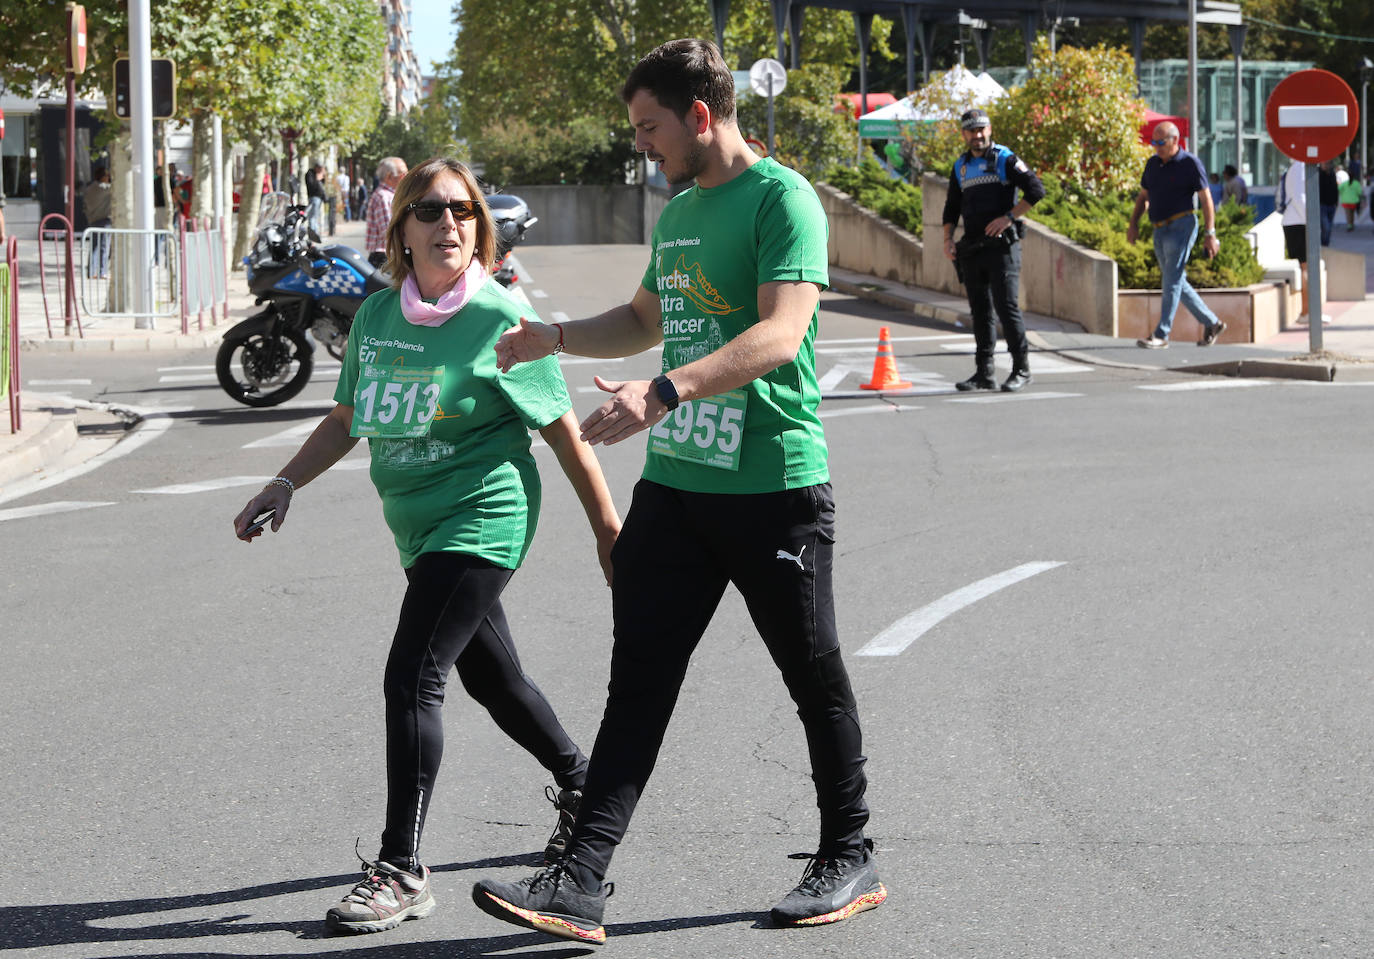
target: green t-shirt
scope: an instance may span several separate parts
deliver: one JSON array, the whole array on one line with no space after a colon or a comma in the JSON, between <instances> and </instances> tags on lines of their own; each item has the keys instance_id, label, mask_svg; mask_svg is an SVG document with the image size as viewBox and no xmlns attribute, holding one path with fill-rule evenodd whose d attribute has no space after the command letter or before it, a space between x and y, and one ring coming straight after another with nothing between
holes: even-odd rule
<instances>
[{"instance_id":1,"label":"green t-shirt","mask_svg":"<svg viewBox=\"0 0 1374 959\"><path fill-rule=\"evenodd\" d=\"M528 431L549 425L571 408L571 401L556 357L518 365L507 373L497 373L494 345L499 335L533 312L511 300L498 283L488 281L459 312L437 328L409 324L401 314L398 291L386 290L368 297L355 317L334 400L355 409L351 435L368 437L371 455L371 476L405 568L425 552L455 551L483 558L513 570L523 561L535 532L540 503L540 482Z\"/></svg>"},{"instance_id":2,"label":"green t-shirt","mask_svg":"<svg viewBox=\"0 0 1374 959\"><path fill-rule=\"evenodd\" d=\"M1341 184L1338 190L1339 202L1343 204L1351 204L1358 205L1362 198L1362 188L1360 182L1352 178Z\"/></svg>"},{"instance_id":3,"label":"green t-shirt","mask_svg":"<svg viewBox=\"0 0 1374 959\"><path fill-rule=\"evenodd\" d=\"M815 191L801 175L765 158L723 185L709 189L693 186L669 201L652 234L650 262L642 286L659 296L663 331L663 369L665 373L719 349L759 320L757 293L762 284L780 281L807 281L828 286L827 219ZM650 430L644 478L687 491L744 494L800 488L828 481L827 449L817 410L821 398L815 371L814 344L818 326L818 308L795 359L729 393L680 405Z\"/></svg>"}]
</instances>

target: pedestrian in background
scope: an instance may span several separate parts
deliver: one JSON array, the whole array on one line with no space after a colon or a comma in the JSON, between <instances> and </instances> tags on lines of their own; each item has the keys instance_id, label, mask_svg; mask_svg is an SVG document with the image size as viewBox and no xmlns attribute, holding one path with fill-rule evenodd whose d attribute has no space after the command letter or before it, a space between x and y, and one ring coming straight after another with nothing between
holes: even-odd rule
<instances>
[{"instance_id":1,"label":"pedestrian in background","mask_svg":"<svg viewBox=\"0 0 1374 959\"><path fill-rule=\"evenodd\" d=\"M729 584L738 588L795 704L806 736L820 817L820 845L798 886L771 910L774 922L785 925L830 923L879 905L886 897L864 829L869 816L858 710L839 647L833 600L834 508L814 364L820 293L828 283L826 215L813 188L802 176L749 148L736 123L734 78L714 44L684 38L660 45L633 68L622 90L639 151L658 164L669 182L684 189L670 201L654 226L648 266L630 301L593 318L565 324L522 323L497 342L500 367L511 370L561 350L600 357L631 356L662 343L662 374L652 380L595 381L611 397L581 424L590 443L615 443L670 420L679 427L650 434L646 464L614 556L613 598L615 631L608 699L567 854L552 866L514 884L483 878L472 890L476 905L497 918L579 942L603 943L608 868L653 770L692 655ZM678 864L669 881L726 882L717 873L740 857L724 853ZM731 783L721 799L748 792L745 783Z\"/></svg>"},{"instance_id":2,"label":"pedestrian in background","mask_svg":"<svg viewBox=\"0 0 1374 959\"><path fill-rule=\"evenodd\" d=\"M1007 392L1019 391L1031 383L1028 343L1017 297L1021 262L1020 239L1025 227L1018 221L1046 192L1037 175L1008 148L993 142L989 117L983 110L974 108L961 115L961 133L968 149L957 159L951 173L943 214L944 252L955 264L968 295L975 338L975 373L955 386L961 391L998 389L994 376L994 355L999 317L1012 363L1011 374L1000 388ZM962 217L964 233L957 245L952 237L956 225Z\"/></svg>"},{"instance_id":3,"label":"pedestrian in background","mask_svg":"<svg viewBox=\"0 0 1374 959\"><path fill-rule=\"evenodd\" d=\"M324 175L325 169L322 163L317 162L306 172L305 181L307 200L307 222L309 227L318 238L323 232L321 214L327 198L324 182Z\"/></svg>"},{"instance_id":4,"label":"pedestrian in background","mask_svg":"<svg viewBox=\"0 0 1374 959\"><path fill-rule=\"evenodd\" d=\"M92 278L107 278L109 273L109 254L110 234L102 230L111 226L112 194L109 170L102 165L93 171L94 176L81 195L88 228L95 228L103 231L94 233L88 246L90 258L87 263L87 277Z\"/></svg>"},{"instance_id":5,"label":"pedestrian in background","mask_svg":"<svg viewBox=\"0 0 1374 959\"><path fill-rule=\"evenodd\" d=\"M1339 181L1335 169L1334 160L1327 160L1318 165L1318 190L1320 226L1320 245L1329 247L1336 211L1339 204Z\"/></svg>"},{"instance_id":6,"label":"pedestrian in background","mask_svg":"<svg viewBox=\"0 0 1374 959\"><path fill-rule=\"evenodd\" d=\"M563 729L544 695L522 669L499 597L531 546L540 507L540 480L528 433L537 429L559 461L593 528L600 568L611 583L610 553L621 525L595 454L582 439L557 359L497 372L496 338L532 314L491 279L497 231L475 178L463 163L443 158L429 160L398 183L396 210L387 231L388 270L395 288L369 296L355 317L334 398L336 405L282 470L233 520L237 536L251 542L250 523L269 509L273 533L281 529L294 495L368 437L371 472L408 581L384 676L387 801L380 850L375 861L364 860L364 877L325 917L331 929L377 933L433 911L429 869L420 860L419 844L444 748L442 708L447 677L455 668L464 687L508 736L534 756L555 779L558 822L544 854L551 859L562 854L586 774L587 759ZM369 750L378 736L369 720L361 739Z\"/></svg>"},{"instance_id":7,"label":"pedestrian in background","mask_svg":"<svg viewBox=\"0 0 1374 959\"><path fill-rule=\"evenodd\" d=\"M391 219L392 203L396 187L407 172L407 166L404 160L398 157L386 157L379 162L376 172L378 184L367 203L365 244L371 264L380 267L387 262L386 244L388 227Z\"/></svg>"},{"instance_id":8,"label":"pedestrian in background","mask_svg":"<svg viewBox=\"0 0 1374 959\"><path fill-rule=\"evenodd\" d=\"M1348 176L1339 186L1338 191L1341 206L1344 210L1348 233L1354 231L1356 218L1363 200L1363 185L1355 176Z\"/></svg>"},{"instance_id":9,"label":"pedestrian in background","mask_svg":"<svg viewBox=\"0 0 1374 959\"><path fill-rule=\"evenodd\" d=\"M1221 247L1215 231L1215 212L1206 174L1200 159L1180 146L1178 129L1170 120L1156 125L1151 142L1156 154L1147 160L1141 179L1141 185L1127 231L1128 244L1135 245L1139 234L1139 221L1147 209L1153 230L1153 248L1162 273L1162 291L1159 321L1152 336L1136 340L1139 347L1154 349L1167 348L1174 317L1181 301L1205 329L1197 345L1203 347L1212 345L1227 327L1208 307L1188 280L1186 269L1198 232L1194 200L1202 209L1204 225L1204 248L1208 257L1214 257Z\"/></svg>"},{"instance_id":10,"label":"pedestrian in background","mask_svg":"<svg viewBox=\"0 0 1374 959\"><path fill-rule=\"evenodd\" d=\"M1223 202L1227 199L1233 199L1237 204L1248 204L1248 185L1246 181L1234 165L1227 164L1223 170Z\"/></svg>"},{"instance_id":11,"label":"pedestrian in background","mask_svg":"<svg viewBox=\"0 0 1374 959\"><path fill-rule=\"evenodd\" d=\"M1280 212L1287 257L1298 261L1300 265L1303 296L1303 309L1296 321L1301 324L1309 323L1310 312L1310 288L1308 272L1307 256L1306 167L1305 163L1295 162L1288 167L1280 181L1276 196L1276 209ZM1322 322L1330 322L1330 316L1322 314Z\"/></svg>"},{"instance_id":12,"label":"pedestrian in background","mask_svg":"<svg viewBox=\"0 0 1374 959\"><path fill-rule=\"evenodd\" d=\"M1211 195L1214 207L1219 207L1223 201L1223 186L1219 173L1213 172L1208 175L1208 190Z\"/></svg>"},{"instance_id":13,"label":"pedestrian in background","mask_svg":"<svg viewBox=\"0 0 1374 959\"><path fill-rule=\"evenodd\" d=\"M368 191L362 177L360 176L354 188L352 197L351 198L353 206L353 216L355 220L360 220L364 219L368 197Z\"/></svg>"},{"instance_id":14,"label":"pedestrian in background","mask_svg":"<svg viewBox=\"0 0 1374 959\"><path fill-rule=\"evenodd\" d=\"M337 194L341 201L343 218L345 222L349 222L351 218L350 211L351 198L350 187L351 183L349 175L344 169L340 169L337 175L335 183Z\"/></svg>"}]
</instances>

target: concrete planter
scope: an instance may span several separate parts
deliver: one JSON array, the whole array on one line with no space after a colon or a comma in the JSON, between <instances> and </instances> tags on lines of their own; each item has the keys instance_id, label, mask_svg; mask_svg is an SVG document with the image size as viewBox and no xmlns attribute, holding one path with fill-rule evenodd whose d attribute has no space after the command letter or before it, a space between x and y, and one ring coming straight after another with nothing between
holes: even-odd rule
<instances>
[{"instance_id":1,"label":"concrete planter","mask_svg":"<svg viewBox=\"0 0 1374 959\"><path fill-rule=\"evenodd\" d=\"M910 286L924 286L922 274L923 255L922 240L888 220L861 206L849 195L825 183L816 183L815 187L829 222L828 263L846 269L900 282Z\"/></svg>"},{"instance_id":2,"label":"concrete planter","mask_svg":"<svg viewBox=\"0 0 1374 959\"><path fill-rule=\"evenodd\" d=\"M1206 305L1228 326L1218 342L1226 343L1251 343L1265 340L1279 333L1284 306L1281 297L1284 288L1281 284L1261 283L1242 288L1220 288L1199 290ZM1159 318L1161 294L1156 290L1120 290L1118 294L1118 336L1130 339L1144 338L1153 334ZM1181 305L1176 313L1170 339L1176 342L1195 342L1202 337L1202 325Z\"/></svg>"}]
</instances>

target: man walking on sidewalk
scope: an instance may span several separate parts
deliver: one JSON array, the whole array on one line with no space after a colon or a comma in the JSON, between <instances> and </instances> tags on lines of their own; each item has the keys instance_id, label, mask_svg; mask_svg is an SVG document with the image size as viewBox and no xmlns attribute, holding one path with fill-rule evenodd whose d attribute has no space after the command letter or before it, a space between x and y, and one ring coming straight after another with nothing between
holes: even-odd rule
<instances>
[{"instance_id":1,"label":"man walking on sidewalk","mask_svg":"<svg viewBox=\"0 0 1374 959\"><path fill-rule=\"evenodd\" d=\"M366 222L365 243L370 264L379 268L386 263L386 237L391 215L391 206L396 187L409 170L403 158L392 156L381 160L375 172L380 183L369 199L366 208Z\"/></svg>"},{"instance_id":2,"label":"man walking on sidewalk","mask_svg":"<svg viewBox=\"0 0 1374 959\"><path fill-rule=\"evenodd\" d=\"M958 158L951 173L943 215L944 247L946 257L954 262L968 294L976 345L976 370L973 376L955 385L961 391L998 389L993 376L997 318L1001 323L1012 361L1012 373L1000 388L1007 392L1019 391L1031 382L1026 334L1018 302L1018 286L1021 257L1019 242L1025 227L1017 221L1046 193L1036 174L1008 148L992 141L989 117L981 109L967 110L961 117L962 134L968 150ZM957 245L953 239L953 229L962 215L965 233Z\"/></svg>"},{"instance_id":3,"label":"man walking on sidewalk","mask_svg":"<svg viewBox=\"0 0 1374 959\"><path fill-rule=\"evenodd\" d=\"M1199 158L1179 146L1179 130L1171 121L1164 121L1156 125L1151 142L1156 154L1146 162L1141 179L1141 186L1127 231L1127 241L1134 246L1138 237L1139 221L1147 208L1153 229L1153 246L1162 274L1160 319L1153 335L1137 340L1138 347L1153 349L1168 348L1171 328L1180 300L1205 328L1197 346L1211 346L1226 327L1206 305L1187 278L1186 266L1196 238L1198 226L1193 203L1195 195L1202 210L1205 227L1204 247L1210 259L1220 250L1215 228L1215 211L1208 185L1207 175Z\"/></svg>"},{"instance_id":4,"label":"man walking on sidewalk","mask_svg":"<svg viewBox=\"0 0 1374 959\"><path fill-rule=\"evenodd\" d=\"M472 890L475 904L497 918L584 943L603 943L607 869L652 772L690 660L729 584L742 594L767 651L780 671L804 728L820 815L820 845L798 886L771 910L780 926L837 922L886 900L864 829L869 817L857 705L839 648L833 599L834 509L814 365L819 296L828 282L826 215L808 181L772 159L760 159L745 142L735 119L734 78L714 44L686 38L661 45L637 64L622 90L639 151L658 164L671 184L692 186L671 199L654 228L648 267L630 302L590 319L564 324L523 323L502 336L496 347L500 369L560 351L605 357L633 355L663 343L662 374L652 380L596 383L613 396L581 424L588 442L620 442L651 428L645 469L613 554L614 637L609 695L566 857L518 883L481 879ZM720 866L709 861L692 864L706 883Z\"/></svg>"}]
</instances>

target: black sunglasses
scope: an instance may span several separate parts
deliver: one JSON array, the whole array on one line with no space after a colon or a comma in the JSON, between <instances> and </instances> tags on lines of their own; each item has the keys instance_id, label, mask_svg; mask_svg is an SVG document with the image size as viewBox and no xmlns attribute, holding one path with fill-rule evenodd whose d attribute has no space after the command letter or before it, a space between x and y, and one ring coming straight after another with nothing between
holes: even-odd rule
<instances>
[{"instance_id":1,"label":"black sunglasses","mask_svg":"<svg viewBox=\"0 0 1374 959\"><path fill-rule=\"evenodd\" d=\"M446 203L435 201L419 201L410 203L407 209L413 213L418 221L426 223L436 222L442 215L444 210L448 209L452 214L455 221L462 221L476 218L478 211L478 202L470 200L456 200Z\"/></svg>"}]
</instances>

